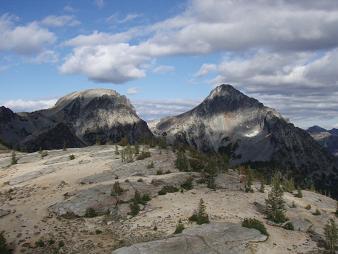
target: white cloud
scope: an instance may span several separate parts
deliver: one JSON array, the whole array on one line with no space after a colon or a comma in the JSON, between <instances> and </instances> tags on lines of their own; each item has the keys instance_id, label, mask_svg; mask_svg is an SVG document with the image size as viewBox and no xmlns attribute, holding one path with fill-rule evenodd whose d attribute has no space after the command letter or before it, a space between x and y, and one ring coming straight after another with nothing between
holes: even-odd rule
<instances>
[{"instance_id":1,"label":"white cloud","mask_svg":"<svg viewBox=\"0 0 338 254\"><path fill-rule=\"evenodd\" d=\"M132 87L127 89L127 94L130 95L138 94L140 92L139 88L135 87Z\"/></svg>"},{"instance_id":2,"label":"white cloud","mask_svg":"<svg viewBox=\"0 0 338 254\"><path fill-rule=\"evenodd\" d=\"M67 12L74 13L76 11L71 5L67 5L64 7L64 11Z\"/></svg>"},{"instance_id":3,"label":"white cloud","mask_svg":"<svg viewBox=\"0 0 338 254\"><path fill-rule=\"evenodd\" d=\"M195 75L197 77L202 77L207 75L212 72L215 72L217 70L217 66L214 64L203 64Z\"/></svg>"},{"instance_id":4,"label":"white cloud","mask_svg":"<svg viewBox=\"0 0 338 254\"><path fill-rule=\"evenodd\" d=\"M174 66L164 65L159 65L161 66L156 66L153 70L154 73L161 74L172 72L176 71L175 70L175 67Z\"/></svg>"},{"instance_id":5,"label":"white cloud","mask_svg":"<svg viewBox=\"0 0 338 254\"><path fill-rule=\"evenodd\" d=\"M59 16L51 15L46 17L41 21L41 24L46 26L53 27L72 26L77 26L81 24L74 16L66 15Z\"/></svg>"},{"instance_id":6,"label":"white cloud","mask_svg":"<svg viewBox=\"0 0 338 254\"><path fill-rule=\"evenodd\" d=\"M12 51L19 54L32 54L43 50L44 47L53 43L56 41L56 36L51 32L44 28L40 27L37 22L33 22L26 25L22 25L16 26L14 24L15 19L7 14L5 14L0 17L0 51Z\"/></svg>"},{"instance_id":7,"label":"white cloud","mask_svg":"<svg viewBox=\"0 0 338 254\"><path fill-rule=\"evenodd\" d=\"M80 73L84 74L91 80L100 82L123 83L133 79L141 78L145 76L145 71L143 64L148 60L147 57L138 52L136 48L127 44L119 43L121 44L110 45L90 46L86 46L75 48L74 52L67 58L65 62L60 68L61 73L67 74Z\"/></svg>"},{"instance_id":8,"label":"white cloud","mask_svg":"<svg viewBox=\"0 0 338 254\"><path fill-rule=\"evenodd\" d=\"M127 14L125 17L121 18L118 17L120 16L116 13L113 14L107 18L106 19L107 22L113 24L123 24L134 20L139 18L143 16L142 14L134 13Z\"/></svg>"},{"instance_id":9,"label":"white cloud","mask_svg":"<svg viewBox=\"0 0 338 254\"><path fill-rule=\"evenodd\" d=\"M38 110L43 109L49 108L54 106L57 100L58 99L40 100L27 100L19 99L17 100L10 100L3 103L4 106L7 107L16 112L29 112Z\"/></svg>"},{"instance_id":10,"label":"white cloud","mask_svg":"<svg viewBox=\"0 0 338 254\"><path fill-rule=\"evenodd\" d=\"M39 64L48 63L57 63L59 59L58 55L55 51L51 50L45 50L40 53L35 57L30 60L33 63Z\"/></svg>"}]
</instances>

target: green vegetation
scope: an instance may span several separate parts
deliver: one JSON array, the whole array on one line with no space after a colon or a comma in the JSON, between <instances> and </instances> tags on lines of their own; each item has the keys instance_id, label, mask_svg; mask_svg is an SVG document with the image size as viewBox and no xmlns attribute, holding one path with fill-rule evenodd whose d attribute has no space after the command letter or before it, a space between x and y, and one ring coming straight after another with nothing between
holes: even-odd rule
<instances>
[{"instance_id":1,"label":"green vegetation","mask_svg":"<svg viewBox=\"0 0 338 254\"><path fill-rule=\"evenodd\" d=\"M250 168L248 170L247 168L246 175L245 191L246 192L254 192L252 188L253 180L252 172Z\"/></svg>"},{"instance_id":2,"label":"green vegetation","mask_svg":"<svg viewBox=\"0 0 338 254\"><path fill-rule=\"evenodd\" d=\"M311 213L315 216L317 216L321 215L321 213L319 209L316 209L314 213Z\"/></svg>"},{"instance_id":3,"label":"green vegetation","mask_svg":"<svg viewBox=\"0 0 338 254\"><path fill-rule=\"evenodd\" d=\"M146 205L148 201L152 200L148 194L144 194L142 197L139 192L136 189L134 196L134 197L131 201L130 206L129 204L130 210L129 215L134 216L135 216L139 213L140 209L140 208L139 204Z\"/></svg>"},{"instance_id":4,"label":"green vegetation","mask_svg":"<svg viewBox=\"0 0 338 254\"><path fill-rule=\"evenodd\" d=\"M140 151L139 146L140 145L136 144L135 143L134 150L135 155L139 155Z\"/></svg>"},{"instance_id":5,"label":"green vegetation","mask_svg":"<svg viewBox=\"0 0 338 254\"><path fill-rule=\"evenodd\" d=\"M71 154L70 156L69 154L69 160L74 160L75 159L75 155Z\"/></svg>"},{"instance_id":6,"label":"green vegetation","mask_svg":"<svg viewBox=\"0 0 338 254\"><path fill-rule=\"evenodd\" d=\"M296 205L294 201L292 201L291 209L292 208L296 208Z\"/></svg>"},{"instance_id":7,"label":"green vegetation","mask_svg":"<svg viewBox=\"0 0 338 254\"><path fill-rule=\"evenodd\" d=\"M297 188L297 194L295 194L295 197L300 198L304 197L303 196L302 192L300 188Z\"/></svg>"},{"instance_id":8,"label":"green vegetation","mask_svg":"<svg viewBox=\"0 0 338 254\"><path fill-rule=\"evenodd\" d=\"M154 168L154 162L152 161L147 165L147 169L150 169Z\"/></svg>"},{"instance_id":9,"label":"green vegetation","mask_svg":"<svg viewBox=\"0 0 338 254\"><path fill-rule=\"evenodd\" d=\"M292 222L288 222L284 224L283 227L284 229L288 230L292 230L293 232L294 228L294 224L293 226Z\"/></svg>"},{"instance_id":10,"label":"green vegetation","mask_svg":"<svg viewBox=\"0 0 338 254\"><path fill-rule=\"evenodd\" d=\"M181 218L178 222L178 225L177 223L176 228L174 234L177 234L182 233L182 232L185 228L181 220Z\"/></svg>"},{"instance_id":11,"label":"green vegetation","mask_svg":"<svg viewBox=\"0 0 338 254\"><path fill-rule=\"evenodd\" d=\"M45 151L40 149L39 154L40 152L41 159L42 159L47 156L48 156L48 151Z\"/></svg>"},{"instance_id":12,"label":"green vegetation","mask_svg":"<svg viewBox=\"0 0 338 254\"><path fill-rule=\"evenodd\" d=\"M287 192L292 193L295 189L294 179L292 178L288 178L290 179L285 179L283 182L283 190Z\"/></svg>"},{"instance_id":13,"label":"green vegetation","mask_svg":"<svg viewBox=\"0 0 338 254\"><path fill-rule=\"evenodd\" d=\"M251 228L257 229L258 231L267 236L268 236L268 233L264 224L260 221L254 218L245 218L243 222L242 223L242 227Z\"/></svg>"},{"instance_id":14,"label":"green vegetation","mask_svg":"<svg viewBox=\"0 0 338 254\"><path fill-rule=\"evenodd\" d=\"M311 210L311 205L309 204L304 208L307 210Z\"/></svg>"},{"instance_id":15,"label":"green vegetation","mask_svg":"<svg viewBox=\"0 0 338 254\"><path fill-rule=\"evenodd\" d=\"M264 182L265 181L261 180L260 185L260 189L258 190L262 193L266 192L265 191L265 187Z\"/></svg>"},{"instance_id":16,"label":"green vegetation","mask_svg":"<svg viewBox=\"0 0 338 254\"><path fill-rule=\"evenodd\" d=\"M114 151L115 155L119 155L120 154L119 149L117 145L115 145L115 153Z\"/></svg>"},{"instance_id":17,"label":"green vegetation","mask_svg":"<svg viewBox=\"0 0 338 254\"><path fill-rule=\"evenodd\" d=\"M180 170L178 171L189 171L190 167L189 162L185 154L185 151L183 149L179 149L177 154L177 158L175 164L176 168Z\"/></svg>"},{"instance_id":18,"label":"green vegetation","mask_svg":"<svg viewBox=\"0 0 338 254\"><path fill-rule=\"evenodd\" d=\"M335 214L337 218L338 216L338 201L337 203L336 211Z\"/></svg>"},{"instance_id":19,"label":"green vegetation","mask_svg":"<svg viewBox=\"0 0 338 254\"><path fill-rule=\"evenodd\" d=\"M94 208L87 208L85 212L85 217L90 218L96 217L98 215Z\"/></svg>"},{"instance_id":20,"label":"green vegetation","mask_svg":"<svg viewBox=\"0 0 338 254\"><path fill-rule=\"evenodd\" d=\"M186 190L190 190L193 189L193 179L194 178L190 177L182 184L181 183L181 187Z\"/></svg>"},{"instance_id":21,"label":"green vegetation","mask_svg":"<svg viewBox=\"0 0 338 254\"><path fill-rule=\"evenodd\" d=\"M7 243L7 241L4 235L4 232L0 232L0 253L3 254L8 254L12 253L12 252Z\"/></svg>"},{"instance_id":22,"label":"green vegetation","mask_svg":"<svg viewBox=\"0 0 338 254\"><path fill-rule=\"evenodd\" d=\"M65 246L64 242L61 240L58 242L58 247L61 248Z\"/></svg>"},{"instance_id":23,"label":"green vegetation","mask_svg":"<svg viewBox=\"0 0 338 254\"><path fill-rule=\"evenodd\" d=\"M148 151L142 151L136 158L136 160L143 160L149 157L151 157L151 153Z\"/></svg>"},{"instance_id":24,"label":"green vegetation","mask_svg":"<svg viewBox=\"0 0 338 254\"><path fill-rule=\"evenodd\" d=\"M11 165L13 165L17 164L18 160L16 157L16 152L14 151L12 151L11 158Z\"/></svg>"},{"instance_id":25,"label":"green vegetation","mask_svg":"<svg viewBox=\"0 0 338 254\"><path fill-rule=\"evenodd\" d=\"M123 139L122 137L118 144L121 146L126 146L130 143L129 142L127 137L123 137Z\"/></svg>"},{"instance_id":26,"label":"green vegetation","mask_svg":"<svg viewBox=\"0 0 338 254\"><path fill-rule=\"evenodd\" d=\"M327 223L324 228L324 232L326 244L326 247L330 254L334 254L335 252L336 246L338 242L338 230L334 220L332 219L330 219Z\"/></svg>"},{"instance_id":27,"label":"green vegetation","mask_svg":"<svg viewBox=\"0 0 338 254\"><path fill-rule=\"evenodd\" d=\"M166 195L168 193L174 193L179 191L179 189L177 187L173 186L165 186L157 193L160 195Z\"/></svg>"},{"instance_id":28,"label":"green vegetation","mask_svg":"<svg viewBox=\"0 0 338 254\"><path fill-rule=\"evenodd\" d=\"M268 195L268 199L266 199L266 207L267 215L268 219L276 223L282 223L286 221L286 217L285 213L286 211L285 206L285 202L283 198L283 189L281 185L281 178L280 173L275 173L272 179L271 186L272 186L271 190Z\"/></svg>"},{"instance_id":29,"label":"green vegetation","mask_svg":"<svg viewBox=\"0 0 338 254\"><path fill-rule=\"evenodd\" d=\"M206 212L206 207L204 203L203 199L200 199L199 206L198 205L198 210L194 212L192 216L189 219L189 221L193 221L197 223L199 225L203 224L210 223L208 214Z\"/></svg>"},{"instance_id":30,"label":"green vegetation","mask_svg":"<svg viewBox=\"0 0 338 254\"><path fill-rule=\"evenodd\" d=\"M39 240L35 242L35 246L38 247L45 247L45 242L41 239L39 239Z\"/></svg>"},{"instance_id":31,"label":"green vegetation","mask_svg":"<svg viewBox=\"0 0 338 254\"><path fill-rule=\"evenodd\" d=\"M111 191L111 196L120 196L123 192L124 191L120 186L119 182L115 182L113 185L113 187Z\"/></svg>"},{"instance_id":32,"label":"green vegetation","mask_svg":"<svg viewBox=\"0 0 338 254\"><path fill-rule=\"evenodd\" d=\"M134 217L135 216L139 213L140 209L140 207L138 203L133 202L129 205L130 209L130 212L128 214Z\"/></svg>"},{"instance_id":33,"label":"green vegetation","mask_svg":"<svg viewBox=\"0 0 338 254\"><path fill-rule=\"evenodd\" d=\"M102 231L98 229L96 229L95 232L97 235L100 234L102 234Z\"/></svg>"}]
</instances>

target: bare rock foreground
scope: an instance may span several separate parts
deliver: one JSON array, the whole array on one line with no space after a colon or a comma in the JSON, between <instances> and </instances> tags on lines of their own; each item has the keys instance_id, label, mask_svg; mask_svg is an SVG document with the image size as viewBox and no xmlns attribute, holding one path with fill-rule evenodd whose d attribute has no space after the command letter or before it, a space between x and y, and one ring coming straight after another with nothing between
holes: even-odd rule
<instances>
[{"instance_id":1,"label":"bare rock foreground","mask_svg":"<svg viewBox=\"0 0 338 254\"><path fill-rule=\"evenodd\" d=\"M259 184L254 187L255 193L246 193L241 190L238 173L230 170L216 179L217 191L209 190L205 184L196 183L199 178L199 173L178 172L174 165L176 155L170 150L150 148L151 157L127 163L121 161L121 155L115 154L115 145L107 145L74 149L60 150L52 150L43 156L39 153L17 153L18 164L10 165L11 153L0 153L0 231L4 230L8 242L15 246L15 253L110 253L131 253L243 253L268 254L301 253L321 253L322 249L316 243L323 235L323 227L329 218L335 218L336 201L328 197L308 191L303 191L303 198L297 198L288 192L283 195L287 205L287 216L294 224L295 230L291 231L269 224L260 209L264 204L269 188L263 193L258 192ZM196 209L201 198L205 201L211 224L199 226L187 220ZM267 239L256 230L240 227L241 220L248 217L256 218L264 223L269 234ZM130 202L134 197L136 191L143 195L147 195L152 199L144 205L140 205L140 212L135 216L130 215ZM193 177L193 189L158 195L159 191L166 186L180 187L189 177ZM111 195L112 185L118 181L124 192L118 197ZM181 218L186 229L181 234L173 235L176 225ZM94 209L96 215L91 218L85 217L88 208ZM316 209L320 210L321 215L313 215ZM148 167L152 161L155 167Z\"/></svg>"}]
</instances>

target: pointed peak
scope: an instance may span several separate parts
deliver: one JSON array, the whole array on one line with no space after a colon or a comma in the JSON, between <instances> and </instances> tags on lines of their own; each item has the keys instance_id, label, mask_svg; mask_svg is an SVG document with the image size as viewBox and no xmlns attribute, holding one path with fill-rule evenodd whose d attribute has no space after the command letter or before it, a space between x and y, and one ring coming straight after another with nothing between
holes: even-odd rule
<instances>
[{"instance_id":1,"label":"pointed peak","mask_svg":"<svg viewBox=\"0 0 338 254\"><path fill-rule=\"evenodd\" d=\"M327 130L319 126L315 125L316 126L313 126L307 129L307 132L312 133L328 132L327 131Z\"/></svg>"},{"instance_id":2,"label":"pointed peak","mask_svg":"<svg viewBox=\"0 0 338 254\"><path fill-rule=\"evenodd\" d=\"M221 96L236 95L242 94L242 93L229 84L222 84L213 89L210 94L209 97Z\"/></svg>"}]
</instances>

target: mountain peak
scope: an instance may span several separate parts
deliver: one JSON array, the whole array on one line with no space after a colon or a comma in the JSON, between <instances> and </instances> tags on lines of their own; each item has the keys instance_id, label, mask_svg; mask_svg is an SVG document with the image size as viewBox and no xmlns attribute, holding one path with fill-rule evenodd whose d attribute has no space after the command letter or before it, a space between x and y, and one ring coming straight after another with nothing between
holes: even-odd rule
<instances>
[{"instance_id":1,"label":"mountain peak","mask_svg":"<svg viewBox=\"0 0 338 254\"><path fill-rule=\"evenodd\" d=\"M217 96L226 96L239 95L243 95L242 93L229 84L222 84L213 89L210 93L208 97L210 99L211 99Z\"/></svg>"},{"instance_id":2,"label":"mountain peak","mask_svg":"<svg viewBox=\"0 0 338 254\"><path fill-rule=\"evenodd\" d=\"M315 125L307 129L308 134L309 133L313 133L314 134L316 133L327 132L327 130L319 126Z\"/></svg>"}]
</instances>

